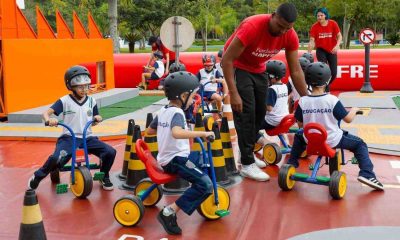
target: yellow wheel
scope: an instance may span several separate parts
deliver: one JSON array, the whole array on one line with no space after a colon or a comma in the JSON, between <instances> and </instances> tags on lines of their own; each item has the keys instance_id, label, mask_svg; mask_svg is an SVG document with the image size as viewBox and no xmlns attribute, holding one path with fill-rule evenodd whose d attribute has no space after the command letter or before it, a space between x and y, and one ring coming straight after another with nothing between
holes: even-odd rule
<instances>
[{"instance_id":1,"label":"yellow wheel","mask_svg":"<svg viewBox=\"0 0 400 240\"><path fill-rule=\"evenodd\" d=\"M254 147L253 152L259 152L263 147L261 144L257 143L255 143Z\"/></svg>"},{"instance_id":2,"label":"yellow wheel","mask_svg":"<svg viewBox=\"0 0 400 240\"><path fill-rule=\"evenodd\" d=\"M303 152L300 156L300 158L305 158L309 155L307 155L307 151L306 150L304 151Z\"/></svg>"},{"instance_id":3,"label":"yellow wheel","mask_svg":"<svg viewBox=\"0 0 400 240\"><path fill-rule=\"evenodd\" d=\"M294 166L293 165L285 164L280 168L278 176L278 183L281 189L285 191L287 191L291 190L294 186L296 181L291 179L290 177L296 173L296 170Z\"/></svg>"},{"instance_id":4,"label":"yellow wheel","mask_svg":"<svg viewBox=\"0 0 400 240\"><path fill-rule=\"evenodd\" d=\"M161 186L158 185L149 195L146 199L142 200L143 205L147 207L155 206L161 199L163 195L163 191L161 187ZM145 178L140 181L139 182L136 186L134 193L137 196L142 193L153 185L153 183L149 178Z\"/></svg>"},{"instance_id":5,"label":"yellow wheel","mask_svg":"<svg viewBox=\"0 0 400 240\"><path fill-rule=\"evenodd\" d=\"M210 195L207 199L204 200L198 208L197 210L200 215L205 218L209 220L215 220L220 218L220 216L216 214L217 209L218 210L229 210L230 204L230 196L228 192L224 187L219 186L217 187L219 206L218 208L215 204L214 197L214 193Z\"/></svg>"},{"instance_id":6,"label":"yellow wheel","mask_svg":"<svg viewBox=\"0 0 400 240\"><path fill-rule=\"evenodd\" d=\"M140 222L143 217L145 209L141 201L137 196L131 195L125 195L125 196L117 200L117 201L114 205L113 209L114 217L118 223L119 223L124 226L129 227L134 226Z\"/></svg>"},{"instance_id":7,"label":"yellow wheel","mask_svg":"<svg viewBox=\"0 0 400 240\"><path fill-rule=\"evenodd\" d=\"M71 178L71 187L70 187L72 192L77 198L81 198L82 199L87 197L91 193L93 185L93 182L92 177L88 168L84 166L79 166L79 167L75 169L75 184L72 184L72 175Z\"/></svg>"},{"instance_id":8,"label":"yellow wheel","mask_svg":"<svg viewBox=\"0 0 400 240\"><path fill-rule=\"evenodd\" d=\"M206 115L208 116L204 116L203 123L204 121L205 130L208 131L212 131L212 128L214 123L214 119L212 115Z\"/></svg>"},{"instance_id":9,"label":"yellow wheel","mask_svg":"<svg viewBox=\"0 0 400 240\"><path fill-rule=\"evenodd\" d=\"M331 176L331 178L329 184L329 190L330 194L334 199L338 200L343 198L346 192L347 186L346 174L342 172L336 171L335 170Z\"/></svg>"},{"instance_id":10,"label":"yellow wheel","mask_svg":"<svg viewBox=\"0 0 400 240\"><path fill-rule=\"evenodd\" d=\"M277 144L273 143L267 143L263 148L263 154L264 160L267 164L272 165L277 164L281 161L282 155L280 148Z\"/></svg>"},{"instance_id":11,"label":"yellow wheel","mask_svg":"<svg viewBox=\"0 0 400 240\"><path fill-rule=\"evenodd\" d=\"M340 171L342 159L342 155L340 150L337 150L335 156L333 158L329 158L329 171L330 175L332 175L334 171Z\"/></svg>"}]
</instances>

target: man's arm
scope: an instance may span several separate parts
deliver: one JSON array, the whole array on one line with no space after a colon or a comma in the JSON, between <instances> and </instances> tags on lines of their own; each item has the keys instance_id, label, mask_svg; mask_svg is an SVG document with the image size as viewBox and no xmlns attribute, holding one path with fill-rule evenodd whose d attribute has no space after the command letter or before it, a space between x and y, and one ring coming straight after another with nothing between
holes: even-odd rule
<instances>
[{"instance_id":1,"label":"man's arm","mask_svg":"<svg viewBox=\"0 0 400 240\"><path fill-rule=\"evenodd\" d=\"M308 52L311 53L315 46L315 41L314 37L310 37L310 39L308 47Z\"/></svg>"},{"instance_id":2,"label":"man's arm","mask_svg":"<svg viewBox=\"0 0 400 240\"><path fill-rule=\"evenodd\" d=\"M165 74L168 74L169 72L169 66L170 56L169 51L166 55L166 65Z\"/></svg>"},{"instance_id":3,"label":"man's arm","mask_svg":"<svg viewBox=\"0 0 400 240\"><path fill-rule=\"evenodd\" d=\"M235 37L230 44L228 48L224 54L221 63L223 67L223 73L226 82L228 86L231 103L232 109L237 112L242 112L242 100L237 90L236 85L234 81L234 68L233 63L235 59L239 58L245 48L241 41L236 37Z\"/></svg>"},{"instance_id":4,"label":"man's arm","mask_svg":"<svg viewBox=\"0 0 400 240\"><path fill-rule=\"evenodd\" d=\"M293 51L285 51L286 59L289 66L290 71L290 75L292 79L293 84L300 96L304 96L307 95L307 86L305 81L304 74L300 66L300 64L297 58L298 54L297 50Z\"/></svg>"}]
</instances>

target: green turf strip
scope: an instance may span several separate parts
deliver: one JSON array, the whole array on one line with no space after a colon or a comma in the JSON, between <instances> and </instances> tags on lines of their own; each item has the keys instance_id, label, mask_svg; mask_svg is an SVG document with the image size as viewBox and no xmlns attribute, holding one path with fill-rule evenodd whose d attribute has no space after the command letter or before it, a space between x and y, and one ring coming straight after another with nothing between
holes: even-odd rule
<instances>
[{"instance_id":1,"label":"green turf strip","mask_svg":"<svg viewBox=\"0 0 400 240\"><path fill-rule=\"evenodd\" d=\"M398 108L399 110L400 108L400 96L396 96L392 98L394 102Z\"/></svg>"},{"instance_id":2,"label":"green turf strip","mask_svg":"<svg viewBox=\"0 0 400 240\"><path fill-rule=\"evenodd\" d=\"M125 114L130 113L150 105L153 103L165 98L164 96L138 96L133 98L132 98L115 104L100 108L99 110L100 114L103 118L103 120L111 118Z\"/></svg>"}]
</instances>

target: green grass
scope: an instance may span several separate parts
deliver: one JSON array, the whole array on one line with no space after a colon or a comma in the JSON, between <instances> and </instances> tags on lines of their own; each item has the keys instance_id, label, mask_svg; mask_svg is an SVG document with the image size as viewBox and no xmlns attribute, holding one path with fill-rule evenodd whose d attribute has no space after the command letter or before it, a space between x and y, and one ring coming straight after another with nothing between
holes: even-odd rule
<instances>
[{"instance_id":1,"label":"green grass","mask_svg":"<svg viewBox=\"0 0 400 240\"><path fill-rule=\"evenodd\" d=\"M400 96L396 96L392 98L394 102L400 111Z\"/></svg>"},{"instance_id":2,"label":"green grass","mask_svg":"<svg viewBox=\"0 0 400 240\"><path fill-rule=\"evenodd\" d=\"M155 102L165 98L164 96L139 96L132 98L115 104L100 108L99 111L104 120L125 114L130 113L150 105Z\"/></svg>"}]
</instances>

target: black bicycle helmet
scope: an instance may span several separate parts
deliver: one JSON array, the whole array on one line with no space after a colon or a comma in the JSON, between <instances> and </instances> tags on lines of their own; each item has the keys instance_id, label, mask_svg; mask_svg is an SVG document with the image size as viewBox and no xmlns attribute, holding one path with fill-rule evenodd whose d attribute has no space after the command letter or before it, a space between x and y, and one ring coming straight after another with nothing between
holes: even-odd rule
<instances>
[{"instance_id":1,"label":"black bicycle helmet","mask_svg":"<svg viewBox=\"0 0 400 240\"><path fill-rule=\"evenodd\" d=\"M156 51L152 54L159 59L162 59L163 57L163 53L160 51Z\"/></svg>"},{"instance_id":2,"label":"black bicycle helmet","mask_svg":"<svg viewBox=\"0 0 400 240\"><path fill-rule=\"evenodd\" d=\"M179 64L175 62L174 63L173 62L169 68L169 72L172 73L182 71L186 71L186 68L184 64L180 63Z\"/></svg>"},{"instance_id":3,"label":"black bicycle helmet","mask_svg":"<svg viewBox=\"0 0 400 240\"><path fill-rule=\"evenodd\" d=\"M181 71L179 72L171 73L165 78L164 87L165 94L169 101L170 100L174 100L178 99L183 100L179 97L183 93L187 93L191 94L195 89L199 87L199 82L196 76L191 73L185 71ZM185 104L182 101L183 105Z\"/></svg>"},{"instance_id":4,"label":"black bicycle helmet","mask_svg":"<svg viewBox=\"0 0 400 240\"><path fill-rule=\"evenodd\" d=\"M222 58L223 54L223 49L220 49L218 52L217 56L220 58Z\"/></svg>"},{"instance_id":5,"label":"black bicycle helmet","mask_svg":"<svg viewBox=\"0 0 400 240\"><path fill-rule=\"evenodd\" d=\"M302 57L304 57L310 61L310 63L313 63L314 62L314 58L312 54L307 52L305 53L304 54L303 52Z\"/></svg>"},{"instance_id":6,"label":"black bicycle helmet","mask_svg":"<svg viewBox=\"0 0 400 240\"><path fill-rule=\"evenodd\" d=\"M300 65L304 73L307 67L310 63L310 62L307 58L303 57L300 57L299 60Z\"/></svg>"},{"instance_id":7,"label":"black bicycle helmet","mask_svg":"<svg viewBox=\"0 0 400 240\"><path fill-rule=\"evenodd\" d=\"M89 77L89 80L91 77L91 76L87 68L77 65L68 69L65 74L64 77L65 84L68 90L72 90L71 80L76 77L80 75L85 75ZM90 84L90 80L89 82L87 82L87 77L85 81L81 84Z\"/></svg>"},{"instance_id":8,"label":"black bicycle helmet","mask_svg":"<svg viewBox=\"0 0 400 240\"><path fill-rule=\"evenodd\" d=\"M320 62L314 62L316 63L311 63L307 66L305 74L306 83L309 85L318 87L323 86L328 84L331 78L331 71L328 65L324 63Z\"/></svg>"},{"instance_id":9,"label":"black bicycle helmet","mask_svg":"<svg viewBox=\"0 0 400 240\"><path fill-rule=\"evenodd\" d=\"M284 62L277 60L271 60L267 62L266 66L267 70L266 69L269 78L272 79L272 78L281 79L286 75L286 66Z\"/></svg>"}]
</instances>

